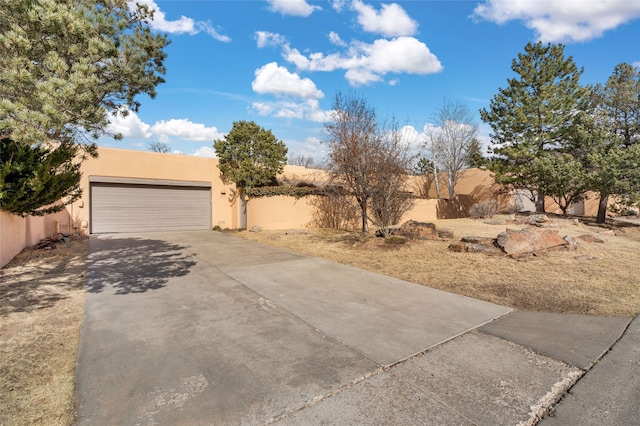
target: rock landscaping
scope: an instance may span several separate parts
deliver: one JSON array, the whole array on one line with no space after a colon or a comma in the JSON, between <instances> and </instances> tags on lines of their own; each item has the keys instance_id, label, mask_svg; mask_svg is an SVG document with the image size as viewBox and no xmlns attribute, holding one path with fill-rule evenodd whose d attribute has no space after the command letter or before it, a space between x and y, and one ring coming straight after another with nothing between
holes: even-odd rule
<instances>
[{"instance_id":1,"label":"rock landscaping","mask_svg":"<svg viewBox=\"0 0 640 426\"><path fill-rule=\"evenodd\" d=\"M437 229L435 224L427 222L421 222L410 220L401 225L400 227L393 231L393 235L402 236L412 240L438 240L444 238L453 238L454 236L452 230L447 228Z\"/></svg>"},{"instance_id":2,"label":"rock landscaping","mask_svg":"<svg viewBox=\"0 0 640 426\"><path fill-rule=\"evenodd\" d=\"M40 242L33 247L36 249L55 249L57 246L57 244L66 243L70 242L70 235L66 234L59 233L52 236L43 239L39 241Z\"/></svg>"},{"instance_id":3,"label":"rock landscaping","mask_svg":"<svg viewBox=\"0 0 640 426\"><path fill-rule=\"evenodd\" d=\"M520 258L528 256L539 256L554 250L578 250L578 239L584 243L604 243L605 241L596 234L585 234L575 238L568 236L560 237L558 230L542 229L537 227L540 222L529 223L535 227L528 227L517 230L513 229L507 229L494 238L467 236L462 237L460 241L450 244L449 250L456 252L484 253L490 255L502 255L514 258ZM576 260L592 260L581 257L576 255Z\"/></svg>"}]
</instances>

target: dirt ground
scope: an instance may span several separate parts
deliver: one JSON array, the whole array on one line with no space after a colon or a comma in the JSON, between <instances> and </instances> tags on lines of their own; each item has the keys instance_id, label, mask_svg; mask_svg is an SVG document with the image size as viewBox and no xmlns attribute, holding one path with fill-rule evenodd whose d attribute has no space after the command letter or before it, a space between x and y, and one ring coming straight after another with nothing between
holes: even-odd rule
<instances>
[{"instance_id":1,"label":"dirt ground","mask_svg":"<svg viewBox=\"0 0 640 426\"><path fill-rule=\"evenodd\" d=\"M382 239L355 231L349 232L333 230L310 230L306 233L281 231L239 232L231 233L240 237L332 260L443 290L476 298L522 310L630 317L640 312L640 284L637 278L637 266L640 255L640 225L618 222L605 228L597 226L589 220L581 219L579 223L555 216L546 226L557 230L560 236L597 235L604 243L580 242L576 251L557 251L519 261L505 257L494 257L479 253L456 253L449 250L448 245L464 236L495 237L507 228L521 229L527 225L513 223L505 224L489 224L481 219L436 220L436 227L453 229L455 238L436 241L416 241L400 245L385 244Z\"/></svg>"},{"instance_id":2,"label":"dirt ground","mask_svg":"<svg viewBox=\"0 0 640 426\"><path fill-rule=\"evenodd\" d=\"M70 425L75 423L74 398L74 376L80 326L84 302L84 291L88 238L74 238L66 244L58 244L55 249L25 250L0 270L0 425Z\"/></svg>"}]
</instances>

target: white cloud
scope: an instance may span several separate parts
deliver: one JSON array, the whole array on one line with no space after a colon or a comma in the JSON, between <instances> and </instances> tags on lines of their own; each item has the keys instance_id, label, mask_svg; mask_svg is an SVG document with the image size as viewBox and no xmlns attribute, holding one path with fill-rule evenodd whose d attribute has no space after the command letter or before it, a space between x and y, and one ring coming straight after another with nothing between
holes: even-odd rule
<instances>
[{"instance_id":1,"label":"white cloud","mask_svg":"<svg viewBox=\"0 0 640 426\"><path fill-rule=\"evenodd\" d=\"M269 4L269 8L272 12L276 12L285 15L304 17L308 17L310 15L316 10L321 10L321 7L311 5L305 0L267 0Z\"/></svg>"},{"instance_id":2,"label":"white cloud","mask_svg":"<svg viewBox=\"0 0 640 426\"><path fill-rule=\"evenodd\" d=\"M129 9L136 10L136 3L147 6L154 11L153 19L150 23L151 28L160 31L173 34L187 34L194 35L200 32L204 32L210 35L216 39L223 42L229 42L232 40L227 36L219 34L215 28L208 22L200 21L196 21L191 18L183 16L176 20L167 20L165 14L158 6L154 0L136 0L127 2Z\"/></svg>"},{"instance_id":3,"label":"white cloud","mask_svg":"<svg viewBox=\"0 0 640 426\"><path fill-rule=\"evenodd\" d=\"M579 0L546 1L518 0L487 0L474 9L474 17L501 24L515 20L523 21L527 27L534 30L539 40L546 42L574 42L585 41L600 37L605 31L613 29L640 16L640 2L627 0L595 0L591 1Z\"/></svg>"},{"instance_id":4,"label":"white cloud","mask_svg":"<svg viewBox=\"0 0 640 426\"><path fill-rule=\"evenodd\" d=\"M316 71L333 71L337 69L346 69L345 77L352 86L360 86L382 81L384 76L388 73L404 73L424 75L441 71L442 65L438 59L424 43L412 37L399 37L390 40L382 39L377 40L370 44L359 42L353 42L345 54L335 54L325 55L321 53L313 53L308 56L303 55L298 50L285 45L283 51L283 57L288 61L294 64L301 70ZM393 80L395 85L398 80Z\"/></svg>"},{"instance_id":5,"label":"white cloud","mask_svg":"<svg viewBox=\"0 0 640 426\"><path fill-rule=\"evenodd\" d=\"M258 48L264 48L270 46L278 46L282 45L286 43L286 38L280 34L276 33L272 33L267 31L255 31L254 37L256 40Z\"/></svg>"},{"instance_id":6,"label":"white cloud","mask_svg":"<svg viewBox=\"0 0 640 426\"><path fill-rule=\"evenodd\" d=\"M252 84L252 88L256 93L265 94L269 93L278 96L284 95L302 98L320 98L324 97L324 93L318 89L313 81L308 78L302 78L297 74L291 73L284 67L279 66L274 61L256 70L255 73L255 78Z\"/></svg>"},{"instance_id":7,"label":"white cloud","mask_svg":"<svg viewBox=\"0 0 640 426\"><path fill-rule=\"evenodd\" d=\"M253 102L252 107L260 116L270 116L287 119L297 119L323 123L330 119L329 112L321 110L317 99L309 99L305 101L286 101L282 100L271 102Z\"/></svg>"},{"instance_id":8,"label":"white cloud","mask_svg":"<svg viewBox=\"0 0 640 426\"><path fill-rule=\"evenodd\" d=\"M316 100L314 105L314 100L307 101L307 110L305 116L307 120L314 122L323 123L332 120L332 110L325 111L320 109L319 104Z\"/></svg>"},{"instance_id":9,"label":"white cloud","mask_svg":"<svg viewBox=\"0 0 640 426\"><path fill-rule=\"evenodd\" d=\"M631 65L636 68L640 70L640 61L635 61L637 62L633 62Z\"/></svg>"},{"instance_id":10,"label":"white cloud","mask_svg":"<svg viewBox=\"0 0 640 426\"><path fill-rule=\"evenodd\" d=\"M123 138L134 139L143 139L148 140L152 138L158 142L169 144L177 140L199 142L211 142L224 136L216 127L208 127L201 123L195 123L187 119L177 119L161 120L152 125L150 125L142 121L135 112L128 111L127 117L123 117L122 114L111 116L110 123L107 128L109 132L122 134ZM205 156L212 156L204 146L195 151L192 155ZM144 146L144 142L136 142L138 147Z\"/></svg>"},{"instance_id":11,"label":"white cloud","mask_svg":"<svg viewBox=\"0 0 640 426\"><path fill-rule=\"evenodd\" d=\"M276 106L272 103L260 102L252 102L252 107L259 115L263 116L267 116L271 114L274 110Z\"/></svg>"},{"instance_id":12,"label":"white cloud","mask_svg":"<svg viewBox=\"0 0 640 426\"><path fill-rule=\"evenodd\" d=\"M381 73L392 72L402 73L403 72L415 74L426 74L439 72L443 67L435 55L433 55L425 44L412 37L400 37L392 40L377 40L371 45L361 45L361 50L367 54L367 67Z\"/></svg>"},{"instance_id":13,"label":"white cloud","mask_svg":"<svg viewBox=\"0 0 640 426\"><path fill-rule=\"evenodd\" d=\"M352 9L356 11L358 15L357 19L359 23L365 31L382 35L386 37L407 36L414 35L417 31L418 23L410 17L402 7L396 3L386 4L383 3L379 12L373 7L364 3L360 0L354 0L351 5Z\"/></svg>"},{"instance_id":14,"label":"white cloud","mask_svg":"<svg viewBox=\"0 0 640 426\"><path fill-rule=\"evenodd\" d=\"M198 21L196 23L196 27L198 31L202 31L208 34L217 40L226 43L231 42L231 38L228 36L220 34L209 22Z\"/></svg>"},{"instance_id":15,"label":"white cloud","mask_svg":"<svg viewBox=\"0 0 640 426\"><path fill-rule=\"evenodd\" d=\"M344 8L346 6L347 0L331 0L331 7L336 11L340 13Z\"/></svg>"},{"instance_id":16,"label":"white cloud","mask_svg":"<svg viewBox=\"0 0 640 426\"><path fill-rule=\"evenodd\" d=\"M435 125L429 122L426 122L423 127L421 133L414 129L415 132L409 140L411 145L414 150L421 150L424 154L428 149L428 145L431 137L438 134L443 131L443 128ZM490 126L483 123L478 124L478 133L475 138L480 142L482 152L486 155L488 154L488 149L491 144L491 137L490 139L491 130ZM463 128L468 128L468 126L453 122L447 122L449 123L453 123L453 126L463 126Z\"/></svg>"},{"instance_id":17,"label":"white cloud","mask_svg":"<svg viewBox=\"0 0 640 426\"><path fill-rule=\"evenodd\" d=\"M196 156L201 157L215 157L215 150L210 146L202 146L197 149L190 154Z\"/></svg>"},{"instance_id":18,"label":"white cloud","mask_svg":"<svg viewBox=\"0 0 640 426\"><path fill-rule=\"evenodd\" d=\"M383 81L381 76L370 69L364 68L356 68L348 70L345 74L345 78L349 81L350 85L356 87L360 86L364 86Z\"/></svg>"},{"instance_id":19,"label":"white cloud","mask_svg":"<svg viewBox=\"0 0 640 426\"><path fill-rule=\"evenodd\" d=\"M331 43L338 46L345 47L347 46L347 43L343 41L339 35L335 32L331 31L328 35L328 37Z\"/></svg>"},{"instance_id":20,"label":"white cloud","mask_svg":"<svg viewBox=\"0 0 640 426\"><path fill-rule=\"evenodd\" d=\"M291 157L294 157L300 155L307 157L313 157L318 162L323 162L327 155L327 146L323 144L319 138L311 136L306 138L302 141L286 141L288 147L290 147L289 153Z\"/></svg>"},{"instance_id":21,"label":"white cloud","mask_svg":"<svg viewBox=\"0 0 640 426\"><path fill-rule=\"evenodd\" d=\"M413 126L409 125L405 125L400 129L401 139L405 142L410 145L413 150L418 150L422 149L424 140L424 134L418 132Z\"/></svg>"},{"instance_id":22,"label":"white cloud","mask_svg":"<svg viewBox=\"0 0 640 426\"><path fill-rule=\"evenodd\" d=\"M135 112L128 111L126 116L119 114L111 116L109 125L107 126L107 130L111 133L116 133L128 138L144 138L146 139L151 137L153 133L151 129L151 126L145 123L139 118Z\"/></svg>"},{"instance_id":23,"label":"white cloud","mask_svg":"<svg viewBox=\"0 0 640 426\"><path fill-rule=\"evenodd\" d=\"M212 141L223 136L216 127L207 127L201 123L195 123L187 119L171 119L167 121L162 120L155 123L151 128L154 134L162 142L168 142L171 136L184 140L195 141Z\"/></svg>"}]
</instances>

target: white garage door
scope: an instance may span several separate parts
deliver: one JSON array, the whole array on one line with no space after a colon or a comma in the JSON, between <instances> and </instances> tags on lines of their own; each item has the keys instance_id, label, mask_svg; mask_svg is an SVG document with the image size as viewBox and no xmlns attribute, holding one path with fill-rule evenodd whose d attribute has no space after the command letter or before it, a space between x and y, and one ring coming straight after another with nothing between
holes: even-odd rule
<instances>
[{"instance_id":1,"label":"white garage door","mask_svg":"<svg viewBox=\"0 0 640 426\"><path fill-rule=\"evenodd\" d=\"M210 183L130 179L126 180L105 178L99 179L90 179L90 221L91 233L145 232L158 231L199 230L211 229L211 187ZM105 182L105 180L114 180L117 182Z\"/></svg>"}]
</instances>

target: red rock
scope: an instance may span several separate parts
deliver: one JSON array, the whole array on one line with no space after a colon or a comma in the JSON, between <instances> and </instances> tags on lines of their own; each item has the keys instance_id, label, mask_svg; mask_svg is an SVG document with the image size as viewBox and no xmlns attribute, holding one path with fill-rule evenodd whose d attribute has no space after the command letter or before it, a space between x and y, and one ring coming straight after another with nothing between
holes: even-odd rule
<instances>
[{"instance_id":1,"label":"red rock","mask_svg":"<svg viewBox=\"0 0 640 426\"><path fill-rule=\"evenodd\" d=\"M396 235L404 236L410 239L434 240L438 240L440 237L436 229L436 227L433 223L419 222L411 220L401 225L393 234Z\"/></svg>"},{"instance_id":2,"label":"red rock","mask_svg":"<svg viewBox=\"0 0 640 426\"><path fill-rule=\"evenodd\" d=\"M453 251L454 252L466 252L467 250L467 244L463 242L455 242L449 245L449 250Z\"/></svg>"},{"instance_id":3,"label":"red rock","mask_svg":"<svg viewBox=\"0 0 640 426\"><path fill-rule=\"evenodd\" d=\"M516 230L508 229L504 232L500 233L497 238L497 244L507 255L514 256L519 256L524 254L538 252L555 247L563 246L567 244L565 240L559 236L556 230L546 230L534 228L525 228L521 230Z\"/></svg>"},{"instance_id":4,"label":"red rock","mask_svg":"<svg viewBox=\"0 0 640 426\"><path fill-rule=\"evenodd\" d=\"M605 241L601 238L595 235L591 234L584 234L577 237L587 243L604 243Z\"/></svg>"},{"instance_id":5,"label":"red rock","mask_svg":"<svg viewBox=\"0 0 640 426\"><path fill-rule=\"evenodd\" d=\"M504 253L497 247L492 244L478 243L469 243L467 247L467 251L471 253L483 253L489 255L503 255Z\"/></svg>"},{"instance_id":6,"label":"red rock","mask_svg":"<svg viewBox=\"0 0 640 426\"><path fill-rule=\"evenodd\" d=\"M440 238L454 238L454 232L452 229L446 228L441 228L437 230L437 232Z\"/></svg>"}]
</instances>

